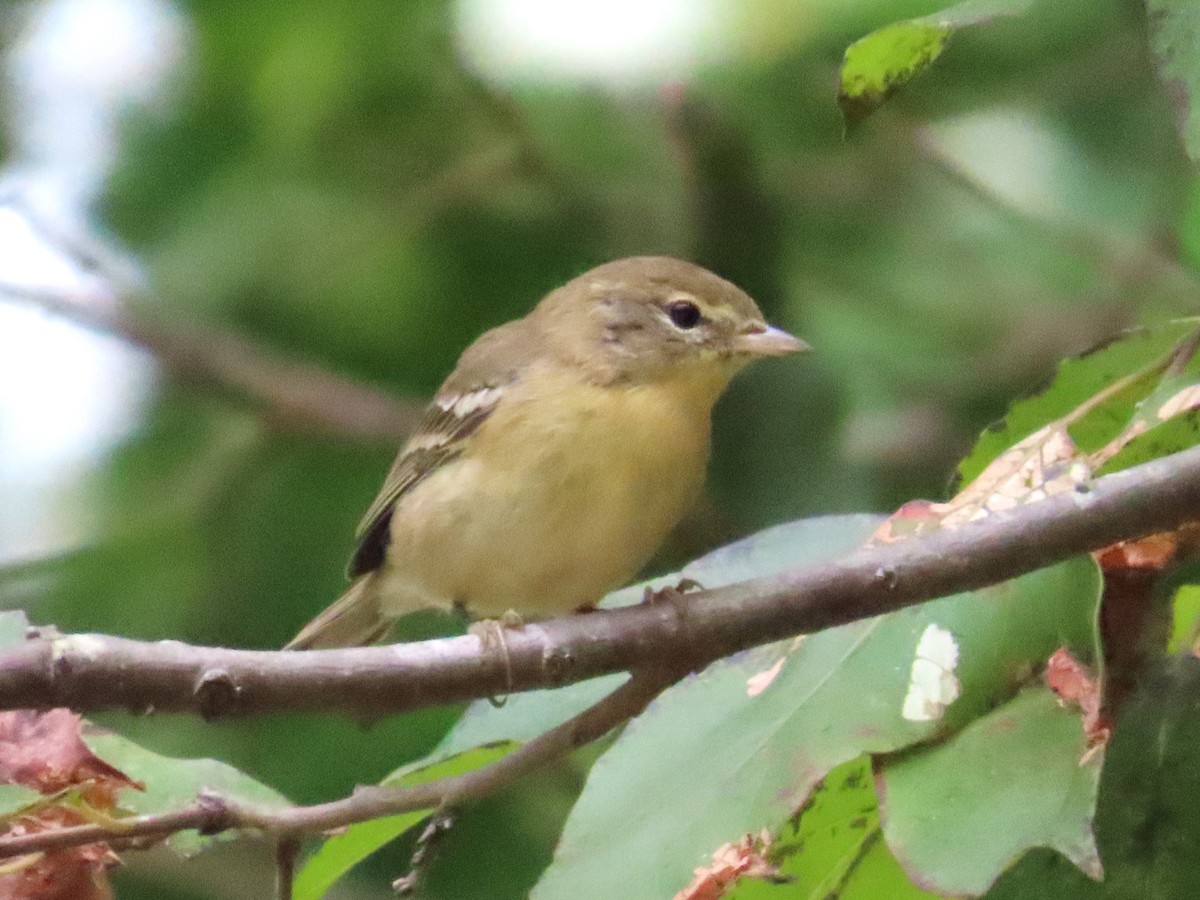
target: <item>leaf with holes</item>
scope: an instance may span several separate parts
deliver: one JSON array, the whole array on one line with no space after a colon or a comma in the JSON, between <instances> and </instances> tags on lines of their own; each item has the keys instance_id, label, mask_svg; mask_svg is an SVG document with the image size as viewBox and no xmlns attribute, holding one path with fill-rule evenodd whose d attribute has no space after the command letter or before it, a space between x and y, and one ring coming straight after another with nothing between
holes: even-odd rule
<instances>
[{"instance_id":1,"label":"leaf with holes","mask_svg":"<svg viewBox=\"0 0 1200 900\"><path fill-rule=\"evenodd\" d=\"M1046 390L1012 405L1004 419L983 433L958 469L959 484L970 484L994 461L1032 435L1054 423L1062 423L1079 454L1094 454L1123 432L1137 412L1139 403L1152 394L1172 361L1178 347L1195 333L1199 321L1193 318L1128 332L1101 348L1061 363ZM1192 359L1186 370L1200 373L1200 363Z\"/></svg>"},{"instance_id":2,"label":"leaf with holes","mask_svg":"<svg viewBox=\"0 0 1200 900\"><path fill-rule=\"evenodd\" d=\"M1100 585L1094 561L1084 557L996 586L744 653L718 662L664 694L633 722L593 767L584 791L570 815L554 861L533 893L533 897L604 897L609 872L622 871L626 898L670 896L688 882L693 868L718 846L764 828L775 831L805 803L815 785L834 767L861 754L894 751L963 727L1012 693L1065 640L1086 656L1092 655L1093 623ZM779 668L764 688L758 676Z\"/></svg>"}]
</instances>

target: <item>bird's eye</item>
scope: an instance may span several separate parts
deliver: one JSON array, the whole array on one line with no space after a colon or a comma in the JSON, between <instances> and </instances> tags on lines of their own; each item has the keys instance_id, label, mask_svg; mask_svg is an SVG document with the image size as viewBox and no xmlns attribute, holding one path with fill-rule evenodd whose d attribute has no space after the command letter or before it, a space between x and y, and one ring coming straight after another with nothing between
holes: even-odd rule
<instances>
[{"instance_id":1,"label":"bird's eye","mask_svg":"<svg viewBox=\"0 0 1200 900\"><path fill-rule=\"evenodd\" d=\"M685 330L693 328L700 323L702 316L700 311L696 304L688 301L676 301L667 305L666 310L671 322L677 327Z\"/></svg>"}]
</instances>

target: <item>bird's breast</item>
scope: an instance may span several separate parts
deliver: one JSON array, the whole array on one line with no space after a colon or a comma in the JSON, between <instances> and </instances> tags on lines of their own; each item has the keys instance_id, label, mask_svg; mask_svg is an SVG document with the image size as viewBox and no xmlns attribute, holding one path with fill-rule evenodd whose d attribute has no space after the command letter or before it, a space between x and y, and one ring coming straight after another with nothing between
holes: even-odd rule
<instances>
[{"instance_id":1,"label":"bird's breast","mask_svg":"<svg viewBox=\"0 0 1200 900\"><path fill-rule=\"evenodd\" d=\"M682 405L669 385L614 389L580 383L554 395L532 388L500 406L475 434L468 452L421 483L400 502L393 520L388 570L408 591L398 591L395 606L462 603L476 615L498 616L510 608L533 616L561 613L599 600L605 592L627 581L642 567L694 501L702 485L708 457L711 404Z\"/></svg>"}]
</instances>

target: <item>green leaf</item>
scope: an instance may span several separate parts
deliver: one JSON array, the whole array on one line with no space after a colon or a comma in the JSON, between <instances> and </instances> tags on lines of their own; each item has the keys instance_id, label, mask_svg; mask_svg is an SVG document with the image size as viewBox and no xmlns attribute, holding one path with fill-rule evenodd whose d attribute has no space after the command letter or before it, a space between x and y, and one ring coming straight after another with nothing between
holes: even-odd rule
<instances>
[{"instance_id":1,"label":"green leaf","mask_svg":"<svg viewBox=\"0 0 1200 900\"><path fill-rule=\"evenodd\" d=\"M1178 127L1188 153L1193 160L1200 159L1200 111L1197 107L1195 96L1200 86L1200 8L1191 0L1145 0L1151 26L1150 43L1155 55L1159 72L1176 104Z\"/></svg>"},{"instance_id":2,"label":"green leaf","mask_svg":"<svg viewBox=\"0 0 1200 900\"><path fill-rule=\"evenodd\" d=\"M847 126L851 128L879 108L897 89L929 67L941 54L949 38L961 28L983 24L999 17L1024 13L1033 0L967 0L934 14L887 25L858 40L847 48L840 73L837 99Z\"/></svg>"},{"instance_id":3,"label":"green leaf","mask_svg":"<svg viewBox=\"0 0 1200 900\"><path fill-rule=\"evenodd\" d=\"M5 783L0 785L0 820L5 820L14 814L38 803L45 799L44 795L33 789L22 785Z\"/></svg>"},{"instance_id":4,"label":"green leaf","mask_svg":"<svg viewBox=\"0 0 1200 900\"><path fill-rule=\"evenodd\" d=\"M1050 386L1038 394L1013 404L1004 419L984 432L958 468L958 478L961 484L969 484L994 459L1024 438L1050 423L1064 417L1123 378L1131 379L1124 389L1108 396L1072 425L1068 431L1082 452L1091 453L1104 446L1124 429L1136 412L1138 402L1150 394L1161 378L1161 370L1174 347L1195 330L1198 320L1188 319L1128 332L1116 340L1094 351L1060 363Z\"/></svg>"},{"instance_id":5,"label":"green leaf","mask_svg":"<svg viewBox=\"0 0 1200 900\"><path fill-rule=\"evenodd\" d=\"M1188 448L1200 442L1200 380L1195 372L1184 372L1164 376L1152 392L1140 402L1125 431L1128 436L1119 450L1100 467L1096 474L1106 474L1156 459Z\"/></svg>"},{"instance_id":6,"label":"green leaf","mask_svg":"<svg viewBox=\"0 0 1200 900\"><path fill-rule=\"evenodd\" d=\"M1106 896L1104 884L1088 878L1074 865L1059 854L1045 848L1036 848L1025 854L1017 864L1003 874L985 896L989 900L1100 900Z\"/></svg>"},{"instance_id":7,"label":"green leaf","mask_svg":"<svg viewBox=\"0 0 1200 900\"><path fill-rule=\"evenodd\" d=\"M1200 896L1200 805L1195 801L1200 792L1200 705L1200 660L1188 654L1162 660L1158 666L1145 674L1142 686L1124 709L1106 753L1095 830L1105 870L1106 896L1161 900Z\"/></svg>"},{"instance_id":8,"label":"green leaf","mask_svg":"<svg viewBox=\"0 0 1200 900\"><path fill-rule=\"evenodd\" d=\"M791 900L825 900L832 897L863 900L886 897L890 900L916 900L936 897L914 886L886 849L880 828L870 761L864 755L834 769L815 790L798 817L785 825L768 855L779 867L780 874L791 879L786 895ZM738 883L729 900L776 900L782 895L778 887L748 878Z\"/></svg>"},{"instance_id":9,"label":"green leaf","mask_svg":"<svg viewBox=\"0 0 1200 900\"><path fill-rule=\"evenodd\" d=\"M801 813L780 831L767 856L779 867L780 874L791 879L789 896L818 899L833 895L844 883L870 845L880 834L869 758L862 756L832 770L815 789ZM773 887L753 880L745 880L731 896L735 900L767 900L777 892Z\"/></svg>"},{"instance_id":10,"label":"green leaf","mask_svg":"<svg viewBox=\"0 0 1200 900\"><path fill-rule=\"evenodd\" d=\"M286 798L234 767L216 760L199 758L187 759L166 757L146 749L113 732L85 726L82 737L91 751L106 762L144 784L146 791L126 790L121 793L120 807L140 816L176 810L193 803L200 791L209 790L223 796L265 806L287 806ZM211 836L202 836L192 830L174 834L168 843L180 853L191 854L205 848L215 839Z\"/></svg>"},{"instance_id":11,"label":"green leaf","mask_svg":"<svg viewBox=\"0 0 1200 900\"><path fill-rule=\"evenodd\" d=\"M1173 599L1173 616L1172 629L1167 648L1170 653L1189 651L1191 642L1196 639L1197 631L1200 626L1200 586L1189 584L1180 587Z\"/></svg>"},{"instance_id":12,"label":"green leaf","mask_svg":"<svg viewBox=\"0 0 1200 900\"><path fill-rule=\"evenodd\" d=\"M430 808L356 824L325 841L297 875L293 890L295 900L319 900L344 875L355 865L411 828L421 823L434 811ZM388 777L384 784L397 787L416 785L480 768L505 756L519 745L514 741L477 748L430 765L415 764Z\"/></svg>"},{"instance_id":13,"label":"green leaf","mask_svg":"<svg viewBox=\"0 0 1200 900\"><path fill-rule=\"evenodd\" d=\"M586 898L604 896L605 873L621 870L628 898L672 896L714 849L747 833L777 828L804 803L816 783L837 765L864 752L890 752L934 737L942 731L962 726L1007 696L1063 642L1091 653L1094 615L1100 588L1098 573L1090 558L1081 558L1001 585L767 647L718 662L661 696L596 763L567 824L555 858L533 896ZM932 625L946 632L958 648L957 675L963 694L947 708L944 720L915 721L904 716L916 648Z\"/></svg>"},{"instance_id":14,"label":"green leaf","mask_svg":"<svg viewBox=\"0 0 1200 900\"><path fill-rule=\"evenodd\" d=\"M864 851L848 875L840 893L836 894L837 900L877 900L884 897L893 900L939 900L941 895L928 892L913 884L899 864L889 851L881 833L876 830ZM819 900L829 900L828 895Z\"/></svg>"},{"instance_id":15,"label":"green leaf","mask_svg":"<svg viewBox=\"0 0 1200 900\"><path fill-rule=\"evenodd\" d=\"M432 752L418 763L423 766L473 748L500 741L523 743L558 725L597 702L617 688L628 676L624 674L615 674L578 683L559 690L542 690L510 695L501 708L484 700L471 704L464 715ZM385 783L410 769L406 767L389 776Z\"/></svg>"},{"instance_id":16,"label":"green leaf","mask_svg":"<svg viewBox=\"0 0 1200 900\"><path fill-rule=\"evenodd\" d=\"M1042 686L1029 688L948 740L880 763L884 830L889 847L916 881L938 892L955 895L978 895L985 890L1030 847L1053 847L1094 878L1102 873L1091 828L1100 773L1100 753L1083 765L1079 764L1087 749L1078 709L1062 707L1053 692Z\"/></svg>"}]
</instances>

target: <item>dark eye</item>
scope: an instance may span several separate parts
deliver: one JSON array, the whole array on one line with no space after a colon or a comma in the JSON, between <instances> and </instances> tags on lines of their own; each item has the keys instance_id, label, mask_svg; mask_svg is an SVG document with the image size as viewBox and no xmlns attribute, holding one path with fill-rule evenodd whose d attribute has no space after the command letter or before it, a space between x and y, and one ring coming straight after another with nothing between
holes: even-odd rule
<instances>
[{"instance_id":1,"label":"dark eye","mask_svg":"<svg viewBox=\"0 0 1200 900\"><path fill-rule=\"evenodd\" d=\"M695 327L702 319L700 310L694 303L687 301L677 301L669 304L666 308L668 316L674 325L685 330Z\"/></svg>"}]
</instances>

